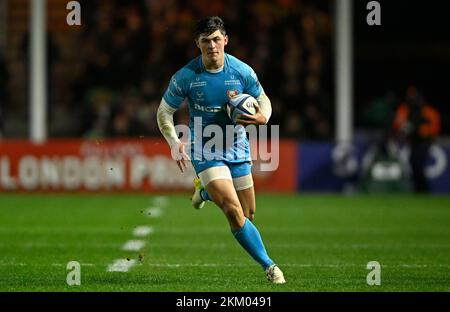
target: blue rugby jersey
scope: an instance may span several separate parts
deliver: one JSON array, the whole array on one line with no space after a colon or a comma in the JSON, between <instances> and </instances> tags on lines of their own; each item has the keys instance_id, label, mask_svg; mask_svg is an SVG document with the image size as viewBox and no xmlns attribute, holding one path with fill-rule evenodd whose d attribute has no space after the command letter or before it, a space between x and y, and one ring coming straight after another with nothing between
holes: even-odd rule
<instances>
[{"instance_id":1,"label":"blue rugby jersey","mask_svg":"<svg viewBox=\"0 0 450 312\"><path fill-rule=\"evenodd\" d=\"M189 108L190 120L189 124L191 139L190 155L192 160L202 161L206 158L212 156L216 159L226 160L230 162L240 162L250 160L249 144L244 127L239 127L233 137L233 144L227 146L224 136L221 150L216 146L212 150L210 145L204 148L210 137L201 134L207 125L218 125L226 136L226 125L233 125L225 110L230 95L245 93L256 98L264 91L254 71L250 66L231 55L224 54L224 69L217 73L207 72L199 55L173 75L164 96L164 100L174 109L178 109L186 97ZM202 117L202 124L194 124L194 117Z\"/></svg>"}]
</instances>

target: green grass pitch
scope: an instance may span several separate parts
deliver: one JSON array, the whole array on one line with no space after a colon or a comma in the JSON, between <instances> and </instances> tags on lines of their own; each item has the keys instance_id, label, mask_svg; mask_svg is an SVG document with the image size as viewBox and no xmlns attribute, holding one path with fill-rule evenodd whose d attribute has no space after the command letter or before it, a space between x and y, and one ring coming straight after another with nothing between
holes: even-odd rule
<instances>
[{"instance_id":1,"label":"green grass pitch","mask_svg":"<svg viewBox=\"0 0 450 312\"><path fill-rule=\"evenodd\" d=\"M269 254L283 270L287 281L286 285L272 285L266 281L262 269L245 253L232 236L222 212L210 202L200 212L191 208L188 194L166 195L165 202L152 195L132 194L69 195L65 194L1 194L0 202L0 291L238 291L450 291L450 197L406 196L352 196L300 194L258 194L255 224L260 231ZM67 286L67 264L71 259L81 263L81 286ZM366 267L369 261L378 261L381 265L381 286L367 286L366 277L370 271ZM108 268L114 259L127 259L134 264L127 272L109 272ZM121 250L128 240L143 240L145 245L140 251ZM135 237L133 232L136 226L149 226L154 231L145 237ZM159 208L160 212L154 210L148 211L149 206Z\"/></svg>"}]
</instances>

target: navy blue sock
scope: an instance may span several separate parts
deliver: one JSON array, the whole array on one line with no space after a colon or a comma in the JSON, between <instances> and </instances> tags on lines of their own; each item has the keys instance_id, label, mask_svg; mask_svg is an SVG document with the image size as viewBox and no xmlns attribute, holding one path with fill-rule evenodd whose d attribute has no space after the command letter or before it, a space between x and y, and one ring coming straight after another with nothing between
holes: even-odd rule
<instances>
[{"instance_id":1,"label":"navy blue sock","mask_svg":"<svg viewBox=\"0 0 450 312\"><path fill-rule=\"evenodd\" d=\"M200 197L205 201L211 201L211 200L206 190L204 189L203 188L200 192Z\"/></svg>"},{"instance_id":2,"label":"navy blue sock","mask_svg":"<svg viewBox=\"0 0 450 312\"><path fill-rule=\"evenodd\" d=\"M240 244L263 268L265 270L274 263L268 256L263 243L260 235L257 229L250 220L246 218L244 226L233 233L235 237Z\"/></svg>"}]
</instances>

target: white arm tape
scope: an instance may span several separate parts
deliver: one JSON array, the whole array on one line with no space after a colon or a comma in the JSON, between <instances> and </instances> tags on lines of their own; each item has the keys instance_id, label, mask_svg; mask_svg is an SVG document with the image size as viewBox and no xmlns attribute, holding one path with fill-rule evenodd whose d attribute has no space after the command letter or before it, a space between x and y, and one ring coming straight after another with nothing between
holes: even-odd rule
<instances>
[{"instance_id":1,"label":"white arm tape","mask_svg":"<svg viewBox=\"0 0 450 312\"><path fill-rule=\"evenodd\" d=\"M264 92L257 98L257 100L259 105L262 113L266 119L266 124L269 120L272 112L271 102L270 100Z\"/></svg>"},{"instance_id":2,"label":"white arm tape","mask_svg":"<svg viewBox=\"0 0 450 312\"><path fill-rule=\"evenodd\" d=\"M176 133L173 119L173 115L177 109L172 108L164 99L162 99L158 108L157 115L157 121L160 131L164 137L171 148L175 144L179 143L180 141Z\"/></svg>"}]
</instances>

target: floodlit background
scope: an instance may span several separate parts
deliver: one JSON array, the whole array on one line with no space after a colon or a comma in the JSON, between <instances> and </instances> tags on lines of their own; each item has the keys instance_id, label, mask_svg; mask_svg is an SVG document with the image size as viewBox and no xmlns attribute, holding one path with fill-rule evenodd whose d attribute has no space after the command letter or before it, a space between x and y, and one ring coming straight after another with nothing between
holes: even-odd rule
<instances>
[{"instance_id":1,"label":"floodlit background","mask_svg":"<svg viewBox=\"0 0 450 312\"><path fill-rule=\"evenodd\" d=\"M450 290L450 104L450 43L445 6L438 0L425 5L406 1L378 1L381 5L381 26L367 25L367 0L183 1L172 0L112 1L81 0L81 26L67 26L67 0L0 0L0 221L0 290L74 290L66 284L66 262L78 260L82 269L82 290L182 291L186 290L283 290L290 291L345 290ZM195 21L207 15L219 15L224 19L230 40L226 51L251 65L272 102L273 112L269 125L280 125L279 168L272 172L261 172L259 159L255 161L254 174L258 206L256 222L269 251L284 270L288 283L279 289L267 284L257 266L235 244L220 212L211 202L199 213L190 207L193 170L181 175L156 124L156 110L172 74L198 54L192 32ZM366 285L367 262L379 260L383 269L382 289ZM175 123L188 123L186 104L175 114Z\"/></svg>"}]
</instances>

